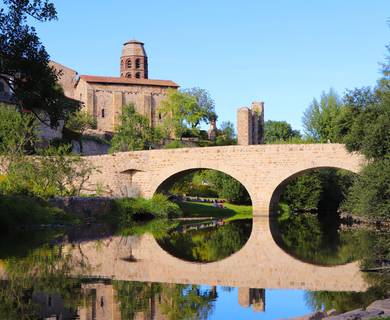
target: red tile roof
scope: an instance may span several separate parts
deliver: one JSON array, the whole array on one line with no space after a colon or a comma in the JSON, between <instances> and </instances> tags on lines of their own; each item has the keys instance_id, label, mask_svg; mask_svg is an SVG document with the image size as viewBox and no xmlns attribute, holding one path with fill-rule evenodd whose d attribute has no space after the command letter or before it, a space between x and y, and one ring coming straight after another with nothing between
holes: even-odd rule
<instances>
[{"instance_id":1,"label":"red tile roof","mask_svg":"<svg viewBox=\"0 0 390 320\"><path fill-rule=\"evenodd\" d=\"M173 81L167 80L163 80L143 79L115 77L92 76L90 75L80 75L80 79L82 79L87 82L92 83L100 83L128 85L134 85L157 86L172 87L176 88L180 86Z\"/></svg>"}]
</instances>

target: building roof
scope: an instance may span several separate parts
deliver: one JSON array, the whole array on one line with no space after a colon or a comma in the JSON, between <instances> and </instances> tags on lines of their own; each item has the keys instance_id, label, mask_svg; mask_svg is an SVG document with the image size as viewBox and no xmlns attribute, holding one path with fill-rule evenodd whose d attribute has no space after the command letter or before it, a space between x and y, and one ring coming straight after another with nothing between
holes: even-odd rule
<instances>
[{"instance_id":1,"label":"building roof","mask_svg":"<svg viewBox=\"0 0 390 320\"><path fill-rule=\"evenodd\" d=\"M137 40L131 40L126 42L125 42L122 49L122 56L140 56L147 57L147 55L144 48L144 43L141 42Z\"/></svg>"},{"instance_id":2,"label":"building roof","mask_svg":"<svg viewBox=\"0 0 390 320\"><path fill-rule=\"evenodd\" d=\"M177 88L180 86L174 82L170 80L164 80L142 79L133 78L113 77L95 76L89 75L80 75L80 79L90 83L114 84L127 85L155 86L170 87Z\"/></svg>"},{"instance_id":3,"label":"building roof","mask_svg":"<svg viewBox=\"0 0 390 320\"><path fill-rule=\"evenodd\" d=\"M144 43L135 39L132 39L127 41L123 44L125 45L130 44L139 44L144 45Z\"/></svg>"}]
</instances>

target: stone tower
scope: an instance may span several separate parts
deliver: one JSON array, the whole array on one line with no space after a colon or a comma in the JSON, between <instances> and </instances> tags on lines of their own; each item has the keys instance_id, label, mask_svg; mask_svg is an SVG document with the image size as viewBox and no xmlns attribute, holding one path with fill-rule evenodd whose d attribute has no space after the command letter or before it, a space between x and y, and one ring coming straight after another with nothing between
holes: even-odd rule
<instances>
[{"instance_id":1,"label":"stone tower","mask_svg":"<svg viewBox=\"0 0 390 320\"><path fill-rule=\"evenodd\" d=\"M237 129L238 139L237 143L240 145L249 145L262 144L264 141L264 102L253 102L251 108L245 107L239 108L237 114Z\"/></svg>"},{"instance_id":2,"label":"stone tower","mask_svg":"<svg viewBox=\"0 0 390 320\"><path fill-rule=\"evenodd\" d=\"M124 43L120 63L120 73L121 77L126 78L148 79L148 62L146 53L144 47L144 43L136 40L131 40Z\"/></svg>"}]
</instances>

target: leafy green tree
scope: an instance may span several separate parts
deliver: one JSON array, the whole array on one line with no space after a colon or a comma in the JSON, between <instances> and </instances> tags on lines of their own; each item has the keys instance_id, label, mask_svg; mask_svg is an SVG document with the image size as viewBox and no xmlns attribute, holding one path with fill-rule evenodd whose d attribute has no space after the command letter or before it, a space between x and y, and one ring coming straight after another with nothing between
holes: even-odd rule
<instances>
[{"instance_id":1,"label":"leafy green tree","mask_svg":"<svg viewBox=\"0 0 390 320\"><path fill-rule=\"evenodd\" d=\"M358 178L349 191L346 202L344 204L344 210L365 216L373 220L390 219L390 158L379 160L369 164L364 168Z\"/></svg>"},{"instance_id":2,"label":"leafy green tree","mask_svg":"<svg viewBox=\"0 0 390 320\"><path fill-rule=\"evenodd\" d=\"M133 104L128 104L130 105L124 106L120 120L121 124L116 128L116 131L111 143L112 145L110 151L115 152L142 150L149 149L154 141L154 134L148 119L144 116L136 112L135 108Z\"/></svg>"},{"instance_id":3,"label":"leafy green tree","mask_svg":"<svg viewBox=\"0 0 390 320\"><path fill-rule=\"evenodd\" d=\"M331 88L328 93L323 92L319 101L315 98L304 113L303 119L303 123L305 134L310 137L319 142L338 142L336 133L335 135L336 120L340 112L342 105L342 101L336 92Z\"/></svg>"},{"instance_id":4,"label":"leafy green tree","mask_svg":"<svg viewBox=\"0 0 390 320\"><path fill-rule=\"evenodd\" d=\"M247 191L243 185L238 181L232 177L222 172L214 170L204 170L204 180L217 192L219 197L225 199L229 202L233 203L240 204L250 203L250 197Z\"/></svg>"},{"instance_id":5,"label":"leafy green tree","mask_svg":"<svg viewBox=\"0 0 390 320\"><path fill-rule=\"evenodd\" d=\"M28 113L22 113L18 111L13 107L6 106L0 104L0 155L4 156L6 155L7 162L23 155L34 146L37 141L37 123L32 115Z\"/></svg>"},{"instance_id":6,"label":"leafy green tree","mask_svg":"<svg viewBox=\"0 0 390 320\"><path fill-rule=\"evenodd\" d=\"M90 129L95 129L97 125L96 119L89 113L83 110L79 110L74 112L70 113L66 120L65 125L67 128L73 131L80 133L81 135L84 134L85 130Z\"/></svg>"},{"instance_id":7,"label":"leafy green tree","mask_svg":"<svg viewBox=\"0 0 390 320\"><path fill-rule=\"evenodd\" d=\"M162 125L162 130L167 138L174 136L181 139L189 128L193 131L197 131L197 127L201 120L207 116L203 108L199 106L198 102L196 97L186 92L181 92L170 88L167 92L167 97L161 102L159 111L161 112L163 120Z\"/></svg>"},{"instance_id":8,"label":"leafy green tree","mask_svg":"<svg viewBox=\"0 0 390 320\"><path fill-rule=\"evenodd\" d=\"M322 189L321 182L321 178L319 172L309 172L311 173L306 173L289 182L286 186L281 196L281 201L287 203L290 208L295 211L305 211L310 210L317 209L320 200Z\"/></svg>"},{"instance_id":9,"label":"leafy green tree","mask_svg":"<svg viewBox=\"0 0 390 320\"><path fill-rule=\"evenodd\" d=\"M49 57L34 28L28 25L30 18L43 22L55 20L57 15L54 4L47 0L27 0L23 1L3 0L4 5L0 12L0 78L4 80L12 90L16 104L22 109L30 110L39 119L44 123L49 116L51 126L57 125L58 120L65 119L68 112L75 110L80 106L77 101L66 98L61 88L57 83L59 73L53 68L48 65Z\"/></svg>"},{"instance_id":10,"label":"leafy green tree","mask_svg":"<svg viewBox=\"0 0 390 320\"><path fill-rule=\"evenodd\" d=\"M344 137L344 141L348 150L351 151L360 151L369 159L382 159L386 157L390 154L390 104L385 101L382 101L378 104L373 104L369 105L362 111L354 114L350 111L350 117L354 116L348 132Z\"/></svg>"},{"instance_id":11,"label":"leafy green tree","mask_svg":"<svg viewBox=\"0 0 390 320\"><path fill-rule=\"evenodd\" d=\"M264 127L264 142L267 143L273 143L281 141L288 141L292 139L293 138L300 138L301 136L298 130L293 130L290 124L285 121L275 121L269 120L265 122Z\"/></svg>"},{"instance_id":12,"label":"leafy green tree","mask_svg":"<svg viewBox=\"0 0 390 320\"><path fill-rule=\"evenodd\" d=\"M225 121L227 122L222 122L222 123L219 130L218 130L216 139L215 144L219 146L228 145L232 145L237 143L235 131L233 123L229 121Z\"/></svg>"},{"instance_id":13,"label":"leafy green tree","mask_svg":"<svg viewBox=\"0 0 390 320\"><path fill-rule=\"evenodd\" d=\"M212 120L216 120L217 118L215 111L215 103L213 99L211 97L208 91L204 89L196 87L192 88L182 90L183 93L187 93L191 96L195 98L199 107L201 116L200 117L195 123L195 127L199 125L201 121L202 122L208 123Z\"/></svg>"}]
</instances>

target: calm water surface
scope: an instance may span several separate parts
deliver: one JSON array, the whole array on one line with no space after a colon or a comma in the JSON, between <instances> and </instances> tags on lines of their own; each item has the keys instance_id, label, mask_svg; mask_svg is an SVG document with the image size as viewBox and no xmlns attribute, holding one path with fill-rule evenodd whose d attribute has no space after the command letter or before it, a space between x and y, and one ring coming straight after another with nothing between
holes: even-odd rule
<instances>
[{"instance_id":1,"label":"calm water surface","mask_svg":"<svg viewBox=\"0 0 390 320\"><path fill-rule=\"evenodd\" d=\"M36 319L115 319L119 320L130 319L281 319L308 314L316 310L336 308L345 311L364 306L383 295L382 290L368 284L365 292L350 292L333 290L323 291L320 285L313 291L308 290L303 281L295 288L296 279L291 273L291 282L277 282L280 270L272 275L275 279L272 289L262 285L258 280L254 286L246 281L248 277L263 279L261 274L241 274L240 282L247 285L238 287L228 286L223 282L239 281L228 277L215 286L210 285L215 279L205 279L203 283L192 283L193 274L181 270L185 277L170 272L166 265L157 263L150 269L146 269L148 259L164 257L183 263L183 267L192 266L202 275L202 266L208 266L208 272L214 268L218 272L219 265L211 262L222 261L241 249L247 244L254 226L251 219L226 223L216 220L183 222L155 241L150 235L130 236L111 235L109 229L95 230L89 227L85 230L24 232L18 235L2 237L0 243L0 274L2 279L0 289L0 320ZM341 230L339 223L318 220L309 215L290 217L288 222L279 221L278 229L281 234L273 236L281 249L293 259L303 261L309 265L325 265L330 267L349 263L359 259L368 240L364 232ZM287 265L284 277L289 278ZM289 284L289 289L282 288L285 283ZM240 264L233 267L240 272ZM152 278L157 281L139 281Z\"/></svg>"}]
</instances>

